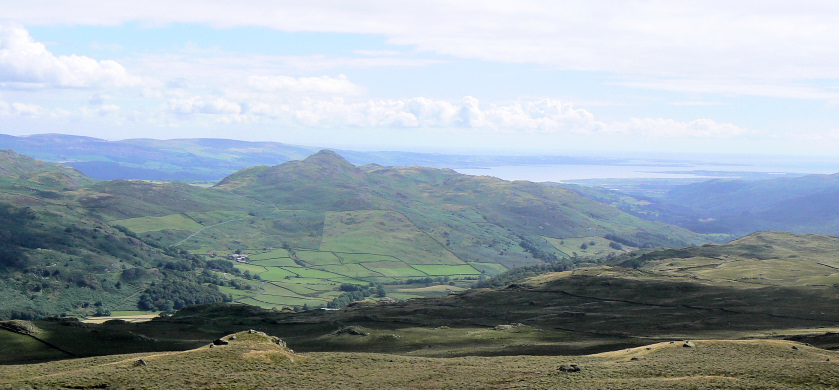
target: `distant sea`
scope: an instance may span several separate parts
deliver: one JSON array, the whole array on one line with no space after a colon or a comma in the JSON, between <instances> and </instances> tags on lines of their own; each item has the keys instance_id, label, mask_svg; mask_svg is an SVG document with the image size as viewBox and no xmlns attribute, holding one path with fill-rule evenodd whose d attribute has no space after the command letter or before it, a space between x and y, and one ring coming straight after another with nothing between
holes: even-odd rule
<instances>
[{"instance_id":1,"label":"distant sea","mask_svg":"<svg viewBox=\"0 0 839 390\"><path fill-rule=\"evenodd\" d=\"M524 180L538 182L563 182L590 179L695 179L760 177L765 178L788 176L800 176L806 174L828 174L839 173L839 158L782 157L768 156L693 156L692 160L664 159L628 159L615 163L593 164L530 164L493 166L482 168L452 168L462 174L491 176L506 180Z\"/></svg>"}]
</instances>

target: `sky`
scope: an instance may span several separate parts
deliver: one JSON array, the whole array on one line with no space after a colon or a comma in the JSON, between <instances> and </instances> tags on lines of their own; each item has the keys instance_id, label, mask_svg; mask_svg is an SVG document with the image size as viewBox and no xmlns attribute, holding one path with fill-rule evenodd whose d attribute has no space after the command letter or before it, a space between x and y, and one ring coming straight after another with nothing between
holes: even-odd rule
<instances>
[{"instance_id":1,"label":"sky","mask_svg":"<svg viewBox=\"0 0 839 390\"><path fill-rule=\"evenodd\" d=\"M352 149L535 154L646 152L836 156L839 146L839 1L563 1L551 0L483 1L253 0L104 1L0 0L0 133L14 135L63 133L115 140L133 138L224 138Z\"/></svg>"}]
</instances>

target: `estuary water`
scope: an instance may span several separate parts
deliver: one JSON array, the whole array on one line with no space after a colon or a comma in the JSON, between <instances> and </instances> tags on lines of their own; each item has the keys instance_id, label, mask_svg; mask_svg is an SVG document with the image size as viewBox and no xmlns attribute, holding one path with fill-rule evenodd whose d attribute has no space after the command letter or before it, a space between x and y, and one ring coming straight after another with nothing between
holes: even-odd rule
<instances>
[{"instance_id":1,"label":"estuary water","mask_svg":"<svg viewBox=\"0 0 839 390\"><path fill-rule=\"evenodd\" d=\"M484 167L454 168L458 173L491 176L506 180L524 180L536 182L560 182L590 179L689 179L734 178L749 176L750 173L762 173L761 178L779 177L791 175L798 176L805 174L831 174L839 172L839 157L835 158L756 156L741 157L737 156L707 156L709 157L686 160L654 160L630 159L616 163L592 164L537 164L505 165Z\"/></svg>"}]
</instances>

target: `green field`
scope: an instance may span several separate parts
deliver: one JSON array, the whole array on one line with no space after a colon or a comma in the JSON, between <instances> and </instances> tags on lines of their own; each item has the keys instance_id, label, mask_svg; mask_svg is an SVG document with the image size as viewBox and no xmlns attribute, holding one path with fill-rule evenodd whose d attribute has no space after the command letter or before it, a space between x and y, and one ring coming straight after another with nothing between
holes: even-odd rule
<instances>
[{"instance_id":1,"label":"green field","mask_svg":"<svg viewBox=\"0 0 839 390\"><path fill-rule=\"evenodd\" d=\"M368 210L368 211L332 212L326 214L321 250L352 253L366 253L393 256L411 264L457 264L462 262L438 242L423 232L402 215L396 212Z\"/></svg>"},{"instance_id":2,"label":"green field","mask_svg":"<svg viewBox=\"0 0 839 390\"><path fill-rule=\"evenodd\" d=\"M396 260L394 257L386 255L364 254L343 253L339 253L340 257L344 260L345 263L362 263L373 262L388 261L392 261Z\"/></svg>"},{"instance_id":3,"label":"green field","mask_svg":"<svg viewBox=\"0 0 839 390\"><path fill-rule=\"evenodd\" d=\"M331 287L333 287L331 283L315 284L317 283L298 283L298 278L281 282L274 282L275 287L280 288L283 290L290 291L299 295L309 295L316 294L320 291L323 291Z\"/></svg>"},{"instance_id":4,"label":"green field","mask_svg":"<svg viewBox=\"0 0 839 390\"><path fill-rule=\"evenodd\" d=\"M268 281L280 281L284 279L289 276L296 276L296 274L285 269L280 267L267 267L267 271L260 274L261 279Z\"/></svg>"},{"instance_id":5,"label":"green field","mask_svg":"<svg viewBox=\"0 0 839 390\"><path fill-rule=\"evenodd\" d=\"M497 275L505 271L508 271L506 267L500 264L494 263L471 262L467 263L480 272L485 273L491 276Z\"/></svg>"},{"instance_id":6,"label":"green field","mask_svg":"<svg viewBox=\"0 0 839 390\"><path fill-rule=\"evenodd\" d=\"M239 269L244 272L245 271L249 271L252 275L266 273L269 268L259 265L246 264L240 263L235 263L234 267Z\"/></svg>"},{"instance_id":7,"label":"green field","mask_svg":"<svg viewBox=\"0 0 839 390\"><path fill-rule=\"evenodd\" d=\"M226 286L220 286L218 290L223 293L231 295L235 300L245 297L249 297L257 294L259 290L241 290Z\"/></svg>"},{"instance_id":8,"label":"green field","mask_svg":"<svg viewBox=\"0 0 839 390\"><path fill-rule=\"evenodd\" d=\"M395 278L416 277L424 277L429 275L402 262L390 261L381 261L379 262L363 263L366 268L373 270L386 276Z\"/></svg>"},{"instance_id":9,"label":"green field","mask_svg":"<svg viewBox=\"0 0 839 390\"><path fill-rule=\"evenodd\" d=\"M267 267L297 266L296 264L291 258L287 257L266 259L267 260L255 260L251 256L250 261L252 264Z\"/></svg>"},{"instance_id":10,"label":"green field","mask_svg":"<svg viewBox=\"0 0 839 390\"><path fill-rule=\"evenodd\" d=\"M345 265L337 265L325 266L319 267L328 272L332 272L337 274L344 275L355 278L360 278L379 277L384 275L376 271L378 270L371 270L364 267L358 264L347 264Z\"/></svg>"},{"instance_id":11,"label":"green field","mask_svg":"<svg viewBox=\"0 0 839 390\"><path fill-rule=\"evenodd\" d=\"M429 275L436 276L468 275L480 275L480 272L470 265L414 265L414 267Z\"/></svg>"},{"instance_id":12,"label":"green field","mask_svg":"<svg viewBox=\"0 0 839 390\"><path fill-rule=\"evenodd\" d=\"M263 252L251 255L249 258L252 261L256 261L272 259L284 258L288 258L290 253L285 249L274 249L267 252Z\"/></svg>"},{"instance_id":13,"label":"green field","mask_svg":"<svg viewBox=\"0 0 839 390\"><path fill-rule=\"evenodd\" d=\"M330 252L316 251L297 251L297 256L302 260L308 263L316 266L331 265L337 265L341 264L340 259L334 254Z\"/></svg>"}]
</instances>

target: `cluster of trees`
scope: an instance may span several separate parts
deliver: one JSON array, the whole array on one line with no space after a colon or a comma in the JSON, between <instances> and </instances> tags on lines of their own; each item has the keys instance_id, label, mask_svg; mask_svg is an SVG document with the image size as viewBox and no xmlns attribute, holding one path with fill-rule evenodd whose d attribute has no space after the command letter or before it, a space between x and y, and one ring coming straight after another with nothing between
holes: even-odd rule
<instances>
[{"instance_id":1,"label":"cluster of trees","mask_svg":"<svg viewBox=\"0 0 839 390\"><path fill-rule=\"evenodd\" d=\"M220 302L228 302L232 301L232 297L226 294L221 293L215 285L210 285L206 286L192 281L167 279L160 282L151 284L141 295L138 304L138 308L142 310L157 310L166 312L180 309L189 305Z\"/></svg>"},{"instance_id":2,"label":"cluster of trees","mask_svg":"<svg viewBox=\"0 0 839 390\"><path fill-rule=\"evenodd\" d=\"M531 254L535 258L546 262L551 263L559 261L558 257L552 252L548 251L544 249L539 245L533 241L523 236L519 236L521 240L519 244L525 251Z\"/></svg>"},{"instance_id":3,"label":"cluster of trees","mask_svg":"<svg viewBox=\"0 0 839 390\"><path fill-rule=\"evenodd\" d=\"M558 262L534 265L516 268L509 270L490 279L480 281L474 286L477 288L493 288L505 286L522 279L552 272L559 272L568 270L573 268L573 264L566 260Z\"/></svg>"},{"instance_id":4,"label":"cluster of trees","mask_svg":"<svg viewBox=\"0 0 839 390\"><path fill-rule=\"evenodd\" d=\"M608 234L603 237L607 239L619 244L640 248L653 248L658 246L681 247L685 245L682 242L662 235L642 232L637 232L627 236L620 236L613 234Z\"/></svg>"},{"instance_id":5,"label":"cluster of trees","mask_svg":"<svg viewBox=\"0 0 839 390\"><path fill-rule=\"evenodd\" d=\"M401 284L411 285L412 284L420 284L428 286L435 284L439 284L454 283L449 276L440 276L435 278L430 277L410 279L404 280Z\"/></svg>"},{"instance_id":6,"label":"cluster of trees","mask_svg":"<svg viewBox=\"0 0 839 390\"><path fill-rule=\"evenodd\" d=\"M382 284L376 285L372 283L367 286L352 284L343 284L338 288L343 293L335 298L331 302L327 304L327 308L340 308L352 302L362 300L374 295L379 297L383 297L387 295L386 290Z\"/></svg>"}]
</instances>

